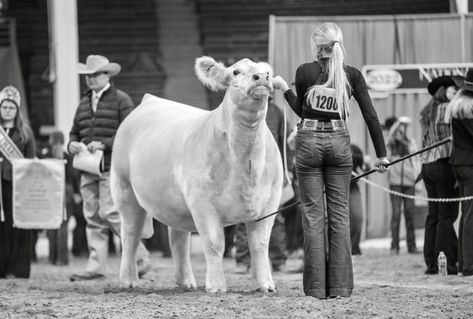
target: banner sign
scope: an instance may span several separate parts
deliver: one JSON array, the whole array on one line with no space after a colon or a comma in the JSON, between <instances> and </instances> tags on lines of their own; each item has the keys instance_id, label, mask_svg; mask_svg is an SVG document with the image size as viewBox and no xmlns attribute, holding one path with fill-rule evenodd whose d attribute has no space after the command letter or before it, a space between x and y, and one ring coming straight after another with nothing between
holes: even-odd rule
<instances>
[{"instance_id":1,"label":"banner sign","mask_svg":"<svg viewBox=\"0 0 473 319\"><path fill-rule=\"evenodd\" d=\"M13 224L15 228L32 229L57 229L64 219L65 209L64 205L65 187L65 163L63 159L16 159L12 161L13 171Z\"/></svg>"},{"instance_id":2,"label":"banner sign","mask_svg":"<svg viewBox=\"0 0 473 319\"><path fill-rule=\"evenodd\" d=\"M366 65L362 68L362 72L370 92L382 92L398 94L405 93L427 93L427 85L434 79L441 76L453 76L451 75L465 76L468 68L473 68L473 63L448 63L444 64L406 64L384 65Z\"/></svg>"}]
</instances>

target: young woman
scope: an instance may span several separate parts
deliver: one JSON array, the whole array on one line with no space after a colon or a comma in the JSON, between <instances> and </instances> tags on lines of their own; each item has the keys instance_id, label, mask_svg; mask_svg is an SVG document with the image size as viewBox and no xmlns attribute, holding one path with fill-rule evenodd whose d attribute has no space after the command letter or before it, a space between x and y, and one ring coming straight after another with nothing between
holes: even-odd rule
<instances>
[{"instance_id":1,"label":"young woman","mask_svg":"<svg viewBox=\"0 0 473 319\"><path fill-rule=\"evenodd\" d=\"M446 120L451 121L452 135L453 139L452 144L452 151L450 157L450 162L453 166L454 173L459 186L460 197L467 196L473 196L473 145L471 141L473 140L473 69L469 69L465 78L456 76L453 77L454 82L460 89L450 102L447 109L446 116ZM458 256L458 272L461 272L463 276L473 276L473 200L463 201L461 205L461 215L459 227Z\"/></svg>"},{"instance_id":2,"label":"young woman","mask_svg":"<svg viewBox=\"0 0 473 319\"><path fill-rule=\"evenodd\" d=\"M364 79L360 71L353 67L344 64L343 34L335 23L324 23L315 29L311 38L312 51L317 60L298 66L295 78L296 95L279 75L273 79L274 88L281 90L290 106L301 119L296 139L296 167L300 189L303 213L304 253L304 264L303 283L305 295L323 299L337 296L350 297L353 287L353 273L351 255L348 198L352 167L352 158L349 132L346 125L346 120L349 114L348 101L353 95L358 103L370 133L378 159L375 165L382 172L387 171L383 165L388 164L384 140L380 124L370 99ZM325 229L324 188L328 221L328 229Z\"/></svg>"},{"instance_id":3,"label":"young woman","mask_svg":"<svg viewBox=\"0 0 473 319\"><path fill-rule=\"evenodd\" d=\"M458 216L458 202L431 202L427 203L429 210L426 218L423 253L427 269L425 274L438 274L438 268L437 260L440 251L444 252L447 258L447 274L457 274L458 246L458 240L454 227L454 223ZM422 147L426 147L451 136L450 123L445 121L445 114L448 104L458 89L451 76L443 76L435 79L428 84L428 91L433 97L421 111L420 118L422 141ZM422 166L422 176L426 189L429 198L452 198L458 196L458 190L455 186L456 182L452 167L449 162L451 143L447 143L421 154Z\"/></svg>"},{"instance_id":4,"label":"young woman","mask_svg":"<svg viewBox=\"0 0 473 319\"><path fill-rule=\"evenodd\" d=\"M1 171L1 186L2 204L4 215L0 222L0 278L29 278L32 253L32 230L13 228L12 207L12 164L1 151L0 158L2 158ZM0 124L3 130L18 148L25 158L33 158L35 155L35 141L32 130L23 120L20 110L20 95L17 89L11 86L6 86L0 93Z\"/></svg>"}]
</instances>

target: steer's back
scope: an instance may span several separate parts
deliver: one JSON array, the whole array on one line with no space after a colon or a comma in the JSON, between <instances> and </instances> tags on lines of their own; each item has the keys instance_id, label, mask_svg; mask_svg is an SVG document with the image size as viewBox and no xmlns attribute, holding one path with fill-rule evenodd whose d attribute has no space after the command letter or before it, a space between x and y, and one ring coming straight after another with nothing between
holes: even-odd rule
<instances>
[{"instance_id":1,"label":"steer's back","mask_svg":"<svg viewBox=\"0 0 473 319\"><path fill-rule=\"evenodd\" d=\"M178 163L186 153L183 148L186 143L190 126L199 126L208 116L209 112L183 104L160 98L147 94L140 105L124 120L117 132L114 144L112 162L112 169L116 180L130 184L139 203L146 211L165 224L178 228L186 229L194 229L194 225L191 219L180 188L177 182L178 178L176 170Z\"/></svg>"}]
</instances>

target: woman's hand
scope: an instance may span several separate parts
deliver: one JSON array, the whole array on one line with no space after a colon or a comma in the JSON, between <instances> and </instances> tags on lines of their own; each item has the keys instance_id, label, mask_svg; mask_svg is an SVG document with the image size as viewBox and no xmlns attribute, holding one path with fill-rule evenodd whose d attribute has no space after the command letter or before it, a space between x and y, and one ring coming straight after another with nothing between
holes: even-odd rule
<instances>
[{"instance_id":1,"label":"woman's hand","mask_svg":"<svg viewBox=\"0 0 473 319\"><path fill-rule=\"evenodd\" d=\"M279 89L280 90L284 93L285 92L289 89L289 87L286 82L282 77L278 75L272 79L273 88L275 89Z\"/></svg>"},{"instance_id":2,"label":"woman's hand","mask_svg":"<svg viewBox=\"0 0 473 319\"><path fill-rule=\"evenodd\" d=\"M378 158L374 166L375 166L375 169L380 173L384 173L388 171L389 169L388 165L387 167L386 165L390 163L388 159L385 157L380 157L382 158Z\"/></svg>"}]
</instances>

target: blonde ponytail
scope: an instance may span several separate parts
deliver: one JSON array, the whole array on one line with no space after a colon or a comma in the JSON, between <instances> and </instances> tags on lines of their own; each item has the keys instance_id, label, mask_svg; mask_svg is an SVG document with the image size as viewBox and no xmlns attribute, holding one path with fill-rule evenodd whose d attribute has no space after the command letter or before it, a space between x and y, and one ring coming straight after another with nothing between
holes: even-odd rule
<instances>
[{"instance_id":1,"label":"blonde ponytail","mask_svg":"<svg viewBox=\"0 0 473 319\"><path fill-rule=\"evenodd\" d=\"M348 108L349 100L348 93L347 91L350 87L344 68L345 50L343 46L343 36L339 27L333 23L325 23L314 30L311 39L311 45L313 54L317 57L322 49L332 51L328 63L328 79L324 84L311 86L306 95L306 100L309 105L314 101L316 88L333 88L335 91L335 97L338 107L338 111L341 119L346 119L349 114Z\"/></svg>"},{"instance_id":2,"label":"blonde ponytail","mask_svg":"<svg viewBox=\"0 0 473 319\"><path fill-rule=\"evenodd\" d=\"M448 104L445 116L445 122L451 122L452 118L463 119L473 119L473 93L464 89L460 89Z\"/></svg>"}]
</instances>

